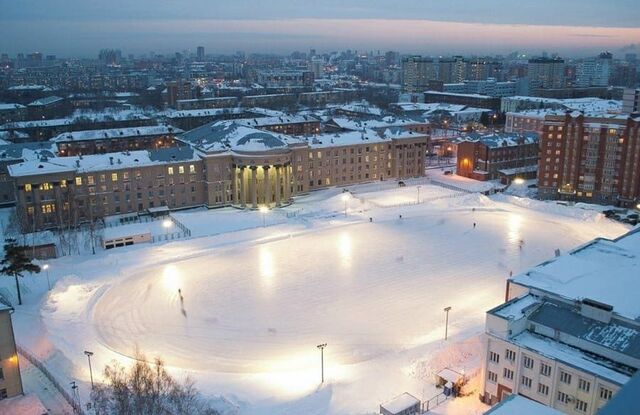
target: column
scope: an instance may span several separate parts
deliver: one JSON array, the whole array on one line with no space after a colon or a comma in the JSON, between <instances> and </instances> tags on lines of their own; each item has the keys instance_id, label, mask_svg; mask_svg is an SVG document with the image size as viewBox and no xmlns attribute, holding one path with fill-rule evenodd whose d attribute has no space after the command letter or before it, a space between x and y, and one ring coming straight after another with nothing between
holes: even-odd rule
<instances>
[{"instance_id":1,"label":"column","mask_svg":"<svg viewBox=\"0 0 640 415\"><path fill-rule=\"evenodd\" d=\"M288 202L290 198L290 182L289 165L285 164L283 168L284 168L284 194L285 202L289 203Z\"/></svg>"},{"instance_id":2,"label":"column","mask_svg":"<svg viewBox=\"0 0 640 415\"><path fill-rule=\"evenodd\" d=\"M276 206L281 206L281 195L280 197L281 181L280 172L281 166L277 165L275 167L274 165L275 171L275 183L276 181L275 192Z\"/></svg>"},{"instance_id":3,"label":"column","mask_svg":"<svg viewBox=\"0 0 640 415\"><path fill-rule=\"evenodd\" d=\"M240 184L240 202L242 207L245 208L246 206L246 199L245 178L245 168L246 167L242 166L239 168Z\"/></svg>"},{"instance_id":4,"label":"column","mask_svg":"<svg viewBox=\"0 0 640 415\"><path fill-rule=\"evenodd\" d=\"M238 178L238 172L237 168L235 164L232 164L231 185L231 192L232 196L231 200L231 204L237 204L238 202L237 198L238 198L237 184Z\"/></svg>"},{"instance_id":5,"label":"column","mask_svg":"<svg viewBox=\"0 0 640 415\"><path fill-rule=\"evenodd\" d=\"M254 209L258 207L257 202L257 168L256 166L252 166L250 167L251 171L250 191L252 207Z\"/></svg>"},{"instance_id":6,"label":"column","mask_svg":"<svg viewBox=\"0 0 640 415\"><path fill-rule=\"evenodd\" d=\"M269 170L270 166L263 166L264 178L264 204L266 205L270 205L272 199L271 194L271 188L269 178Z\"/></svg>"}]
</instances>

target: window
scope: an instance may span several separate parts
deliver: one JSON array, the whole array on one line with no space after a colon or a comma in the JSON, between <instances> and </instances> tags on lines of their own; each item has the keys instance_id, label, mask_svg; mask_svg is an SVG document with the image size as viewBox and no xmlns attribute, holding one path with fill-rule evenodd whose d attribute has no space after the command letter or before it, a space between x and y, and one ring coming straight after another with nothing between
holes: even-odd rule
<instances>
[{"instance_id":1,"label":"window","mask_svg":"<svg viewBox=\"0 0 640 415\"><path fill-rule=\"evenodd\" d=\"M503 373L503 375L506 379L513 380L514 374L515 373L511 370L507 368L504 368Z\"/></svg>"},{"instance_id":2,"label":"window","mask_svg":"<svg viewBox=\"0 0 640 415\"><path fill-rule=\"evenodd\" d=\"M174 174L174 170L173 167L168 167L168 175L172 175Z\"/></svg>"},{"instance_id":3,"label":"window","mask_svg":"<svg viewBox=\"0 0 640 415\"><path fill-rule=\"evenodd\" d=\"M81 177L77 177L76 176L75 181L76 186L81 186L82 184L82 179Z\"/></svg>"},{"instance_id":4,"label":"window","mask_svg":"<svg viewBox=\"0 0 640 415\"><path fill-rule=\"evenodd\" d=\"M490 351L489 355L489 359L490 361L495 363L499 363L499 356L497 353Z\"/></svg>"},{"instance_id":5,"label":"window","mask_svg":"<svg viewBox=\"0 0 640 415\"><path fill-rule=\"evenodd\" d=\"M527 388L531 388L532 383L532 379L528 377L524 376L523 375L521 379L521 384L525 387Z\"/></svg>"},{"instance_id":6,"label":"window","mask_svg":"<svg viewBox=\"0 0 640 415\"><path fill-rule=\"evenodd\" d=\"M42 183L39 187L40 190L51 190L52 186L50 183L46 182L44 183Z\"/></svg>"},{"instance_id":7,"label":"window","mask_svg":"<svg viewBox=\"0 0 640 415\"><path fill-rule=\"evenodd\" d=\"M196 170L195 172L195 166L193 165L189 165L189 173L191 174L195 174Z\"/></svg>"},{"instance_id":8,"label":"window","mask_svg":"<svg viewBox=\"0 0 640 415\"><path fill-rule=\"evenodd\" d=\"M178 169L179 174L183 174L184 172L184 166L179 166Z\"/></svg>"},{"instance_id":9,"label":"window","mask_svg":"<svg viewBox=\"0 0 640 415\"><path fill-rule=\"evenodd\" d=\"M515 351L508 349L506 349L505 354L505 359L513 362L515 359L516 355Z\"/></svg>"},{"instance_id":10,"label":"window","mask_svg":"<svg viewBox=\"0 0 640 415\"><path fill-rule=\"evenodd\" d=\"M558 390L557 401L563 404L565 404L568 402L569 398L570 397L566 394Z\"/></svg>"},{"instance_id":11,"label":"window","mask_svg":"<svg viewBox=\"0 0 640 415\"><path fill-rule=\"evenodd\" d=\"M26 192L30 192L32 191L32 187L31 184L25 184L24 189Z\"/></svg>"},{"instance_id":12,"label":"window","mask_svg":"<svg viewBox=\"0 0 640 415\"><path fill-rule=\"evenodd\" d=\"M569 384L571 383L572 378L571 374L568 373L564 371L560 371L560 381L564 383Z\"/></svg>"},{"instance_id":13,"label":"window","mask_svg":"<svg viewBox=\"0 0 640 415\"><path fill-rule=\"evenodd\" d=\"M118 181L118 177L117 173L112 173L111 176L111 180L112 182L116 182Z\"/></svg>"},{"instance_id":14,"label":"window","mask_svg":"<svg viewBox=\"0 0 640 415\"><path fill-rule=\"evenodd\" d=\"M0 380L4 379L3 368L0 367Z\"/></svg>"},{"instance_id":15,"label":"window","mask_svg":"<svg viewBox=\"0 0 640 415\"><path fill-rule=\"evenodd\" d=\"M61 188L66 188L67 186L67 181L65 180L61 180L60 185Z\"/></svg>"},{"instance_id":16,"label":"window","mask_svg":"<svg viewBox=\"0 0 640 415\"><path fill-rule=\"evenodd\" d=\"M576 399L575 404L575 409L580 412L586 412L587 410L587 403L579 399Z\"/></svg>"},{"instance_id":17,"label":"window","mask_svg":"<svg viewBox=\"0 0 640 415\"><path fill-rule=\"evenodd\" d=\"M4 389L0 389L0 400L2 399L6 399L8 397L6 388L2 388Z\"/></svg>"},{"instance_id":18,"label":"window","mask_svg":"<svg viewBox=\"0 0 640 415\"><path fill-rule=\"evenodd\" d=\"M541 375L549 377L551 373L551 366L542 362L541 361L540 369L540 373Z\"/></svg>"},{"instance_id":19,"label":"window","mask_svg":"<svg viewBox=\"0 0 640 415\"><path fill-rule=\"evenodd\" d=\"M539 394L547 396L549 393L549 386L545 385L546 384L539 383L538 386L538 392Z\"/></svg>"},{"instance_id":20,"label":"window","mask_svg":"<svg viewBox=\"0 0 640 415\"><path fill-rule=\"evenodd\" d=\"M585 392L589 392L590 390L590 382L583 379L579 378L578 387L578 389L583 391Z\"/></svg>"},{"instance_id":21,"label":"window","mask_svg":"<svg viewBox=\"0 0 640 415\"><path fill-rule=\"evenodd\" d=\"M600 399L605 400L610 400L613 394L612 390L609 389L601 386L600 389Z\"/></svg>"},{"instance_id":22,"label":"window","mask_svg":"<svg viewBox=\"0 0 640 415\"><path fill-rule=\"evenodd\" d=\"M89 185L93 185L95 184L94 179L94 177L92 176L88 176L87 179Z\"/></svg>"},{"instance_id":23,"label":"window","mask_svg":"<svg viewBox=\"0 0 640 415\"><path fill-rule=\"evenodd\" d=\"M497 381L497 374L494 372L488 371L488 380L491 382L496 383Z\"/></svg>"},{"instance_id":24,"label":"window","mask_svg":"<svg viewBox=\"0 0 640 415\"><path fill-rule=\"evenodd\" d=\"M533 360L533 359L525 355L524 357L523 355L523 365L524 367L529 369L533 368L534 361Z\"/></svg>"}]
</instances>

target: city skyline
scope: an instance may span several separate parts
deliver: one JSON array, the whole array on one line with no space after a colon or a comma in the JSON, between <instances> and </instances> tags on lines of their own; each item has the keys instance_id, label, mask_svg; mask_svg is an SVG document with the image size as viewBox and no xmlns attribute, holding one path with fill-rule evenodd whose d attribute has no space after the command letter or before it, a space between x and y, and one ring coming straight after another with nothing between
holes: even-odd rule
<instances>
[{"instance_id":1,"label":"city skyline","mask_svg":"<svg viewBox=\"0 0 640 415\"><path fill-rule=\"evenodd\" d=\"M471 3L459 0L446 3L407 1L391 9L382 1L350 1L345 4L332 0L316 4L303 0L287 2L277 0L272 2L246 1L229 4L213 4L199 0L190 2L187 8L175 2L152 3L145 0L129 4L118 0L107 5L94 2L28 0L19 4L6 3L0 18L0 36L11 41L5 44L1 52L13 54L36 51L64 56L94 57L100 48L118 48L128 53L167 53L186 49L194 51L197 45L204 45L209 53L228 53L240 50L248 52L283 53L314 48L321 52L346 49L368 50L397 50L401 52L437 55L470 54L504 54L517 50L533 55L540 54L543 50L578 57L592 55L602 50L610 50L615 53L638 49L640 41L640 13L631 1L622 0L606 3L594 1L584 2L568 1L557 4L550 1L509 3L510 7L500 0L485 0Z\"/></svg>"}]
</instances>

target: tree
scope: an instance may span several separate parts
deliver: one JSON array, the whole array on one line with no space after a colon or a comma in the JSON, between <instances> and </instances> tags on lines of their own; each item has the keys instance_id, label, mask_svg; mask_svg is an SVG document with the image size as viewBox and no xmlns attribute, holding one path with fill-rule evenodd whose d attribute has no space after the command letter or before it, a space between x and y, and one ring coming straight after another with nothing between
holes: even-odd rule
<instances>
[{"instance_id":1,"label":"tree","mask_svg":"<svg viewBox=\"0 0 640 415\"><path fill-rule=\"evenodd\" d=\"M163 361L159 358L155 358L152 364L146 361L144 356L136 351L135 362L128 370L115 361L105 367L103 373L106 384L96 384L91 394L96 414L101 415L114 415L119 414L142 415L150 414L165 415L220 415L217 411L212 408L204 401L191 380L187 378L182 382L177 381L167 372Z\"/></svg>"},{"instance_id":2,"label":"tree","mask_svg":"<svg viewBox=\"0 0 640 415\"><path fill-rule=\"evenodd\" d=\"M4 250L5 256L0 262L1 267L0 273L15 277L16 288L18 297L18 304L22 305L20 286L18 277L22 277L24 272L39 273L42 269L37 265L32 263L32 260L25 255L27 247L18 244L16 240L11 238L5 240Z\"/></svg>"}]
</instances>

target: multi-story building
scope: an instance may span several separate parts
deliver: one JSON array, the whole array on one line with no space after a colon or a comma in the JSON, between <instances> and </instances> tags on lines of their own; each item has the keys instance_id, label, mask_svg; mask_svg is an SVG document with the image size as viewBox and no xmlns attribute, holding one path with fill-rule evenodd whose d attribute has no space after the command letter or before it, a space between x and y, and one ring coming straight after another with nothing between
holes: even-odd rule
<instances>
[{"instance_id":1,"label":"multi-story building","mask_svg":"<svg viewBox=\"0 0 640 415\"><path fill-rule=\"evenodd\" d=\"M462 105L473 107L490 109L496 111L500 110L500 98L477 94L450 93L431 91L426 91L424 94L424 103L442 103Z\"/></svg>"},{"instance_id":2,"label":"multi-story building","mask_svg":"<svg viewBox=\"0 0 640 415\"><path fill-rule=\"evenodd\" d=\"M205 50L204 46L198 46L197 48L197 52L196 56L197 60L201 62L204 61L205 55Z\"/></svg>"},{"instance_id":3,"label":"multi-story building","mask_svg":"<svg viewBox=\"0 0 640 415\"><path fill-rule=\"evenodd\" d=\"M623 105L622 112L627 114L640 112L640 89L625 88L623 95Z\"/></svg>"},{"instance_id":4,"label":"multi-story building","mask_svg":"<svg viewBox=\"0 0 640 415\"><path fill-rule=\"evenodd\" d=\"M479 94L497 97L515 96L517 83L512 81L499 82L494 78L490 78L483 80L474 80L455 83L447 83L443 84L442 92L448 93Z\"/></svg>"},{"instance_id":5,"label":"multi-story building","mask_svg":"<svg viewBox=\"0 0 640 415\"><path fill-rule=\"evenodd\" d=\"M214 108L229 108L237 106L238 98L236 97L210 97L212 98L188 99L181 99L176 101L177 110L213 109Z\"/></svg>"},{"instance_id":6,"label":"multi-story building","mask_svg":"<svg viewBox=\"0 0 640 415\"><path fill-rule=\"evenodd\" d=\"M160 206L176 209L198 206L216 207L231 205L254 208L260 205L278 206L290 202L293 195L329 186L340 186L370 181L423 176L428 135L401 128L388 128L383 131L368 129L331 134L320 134L302 138L255 128L242 122L225 121L206 125L183 134L176 138L186 146L144 151L136 151L74 157L44 157L8 166L9 174L15 181L17 210L24 230L37 230L94 221L108 215L142 212Z\"/></svg>"},{"instance_id":7,"label":"multi-story building","mask_svg":"<svg viewBox=\"0 0 640 415\"><path fill-rule=\"evenodd\" d=\"M613 57L611 53L607 52L603 52L598 57L584 60L578 63L576 70L576 86L580 87L599 86L604 87L608 86L612 71L613 64L612 63Z\"/></svg>"},{"instance_id":8,"label":"multi-story building","mask_svg":"<svg viewBox=\"0 0 640 415\"><path fill-rule=\"evenodd\" d=\"M546 117L540 144L540 157L538 181L539 197L546 199L575 200L629 207L636 206L640 200L640 118L627 115L587 115L577 111L560 115L550 115Z\"/></svg>"},{"instance_id":9,"label":"multi-story building","mask_svg":"<svg viewBox=\"0 0 640 415\"><path fill-rule=\"evenodd\" d=\"M27 117L27 108L23 105L16 103L0 103L0 125L7 123L18 121L24 121Z\"/></svg>"},{"instance_id":10,"label":"multi-story building","mask_svg":"<svg viewBox=\"0 0 640 415\"><path fill-rule=\"evenodd\" d=\"M552 89L563 88L565 85L565 63L563 59L555 58L547 58L543 57L529 60L528 66L529 90L540 89Z\"/></svg>"},{"instance_id":11,"label":"multi-story building","mask_svg":"<svg viewBox=\"0 0 640 415\"><path fill-rule=\"evenodd\" d=\"M509 133L513 133L536 132L542 135L546 116L551 113L557 113L564 114L564 111L560 110L554 110L542 109L540 110L531 110L519 112L507 112L505 119L505 132Z\"/></svg>"},{"instance_id":12,"label":"multi-story building","mask_svg":"<svg viewBox=\"0 0 640 415\"><path fill-rule=\"evenodd\" d=\"M640 254L640 229L635 229L613 241L599 238L533 268L507 281L506 303L486 312L486 351L483 366L483 382L481 399L492 405L512 394L521 395L570 415L596 414L640 368L640 309L635 301L629 301L629 293L640 289L638 276L639 267L637 259Z\"/></svg>"},{"instance_id":13,"label":"multi-story building","mask_svg":"<svg viewBox=\"0 0 640 415\"><path fill-rule=\"evenodd\" d=\"M284 70L277 70L259 71L257 74L257 82L266 88L277 88L300 87L308 88L313 86L314 76L314 71L290 70Z\"/></svg>"},{"instance_id":14,"label":"multi-story building","mask_svg":"<svg viewBox=\"0 0 640 415\"><path fill-rule=\"evenodd\" d=\"M0 400L19 395L23 393L18 357L14 334L11 317L13 309L3 301L3 297L0 297Z\"/></svg>"},{"instance_id":15,"label":"multi-story building","mask_svg":"<svg viewBox=\"0 0 640 415\"><path fill-rule=\"evenodd\" d=\"M538 144L539 138L538 133L495 133L485 134L471 133L457 140L457 174L478 180L493 180L499 178L507 182L516 177L528 179L536 177L538 158Z\"/></svg>"},{"instance_id":16,"label":"multi-story building","mask_svg":"<svg viewBox=\"0 0 640 415\"><path fill-rule=\"evenodd\" d=\"M429 81L437 78L436 66L433 59L420 56L411 56L402 59L402 81L403 91L409 93L424 92L428 87L428 83Z\"/></svg>"},{"instance_id":17,"label":"multi-story building","mask_svg":"<svg viewBox=\"0 0 640 415\"><path fill-rule=\"evenodd\" d=\"M190 81L177 80L177 81L166 82L166 88L163 92L164 99L167 106L171 108L176 108L178 100L189 100L194 99L193 87Z\"/></svg>"},{"instance_id":18,"label":"multi-story building","mask_svg":"<svg viewBox=\"0 0 640 415\"><path fill-rule=\"evenodd\" d=\"M59 156L72 156L100 154L123 151L153 149L163 148L175 146L175 135L184 131L170 126L159 125L133 128L98 130L75 131L58 135L52 139L57 147Z\"/></svg>"}]
</instances>

